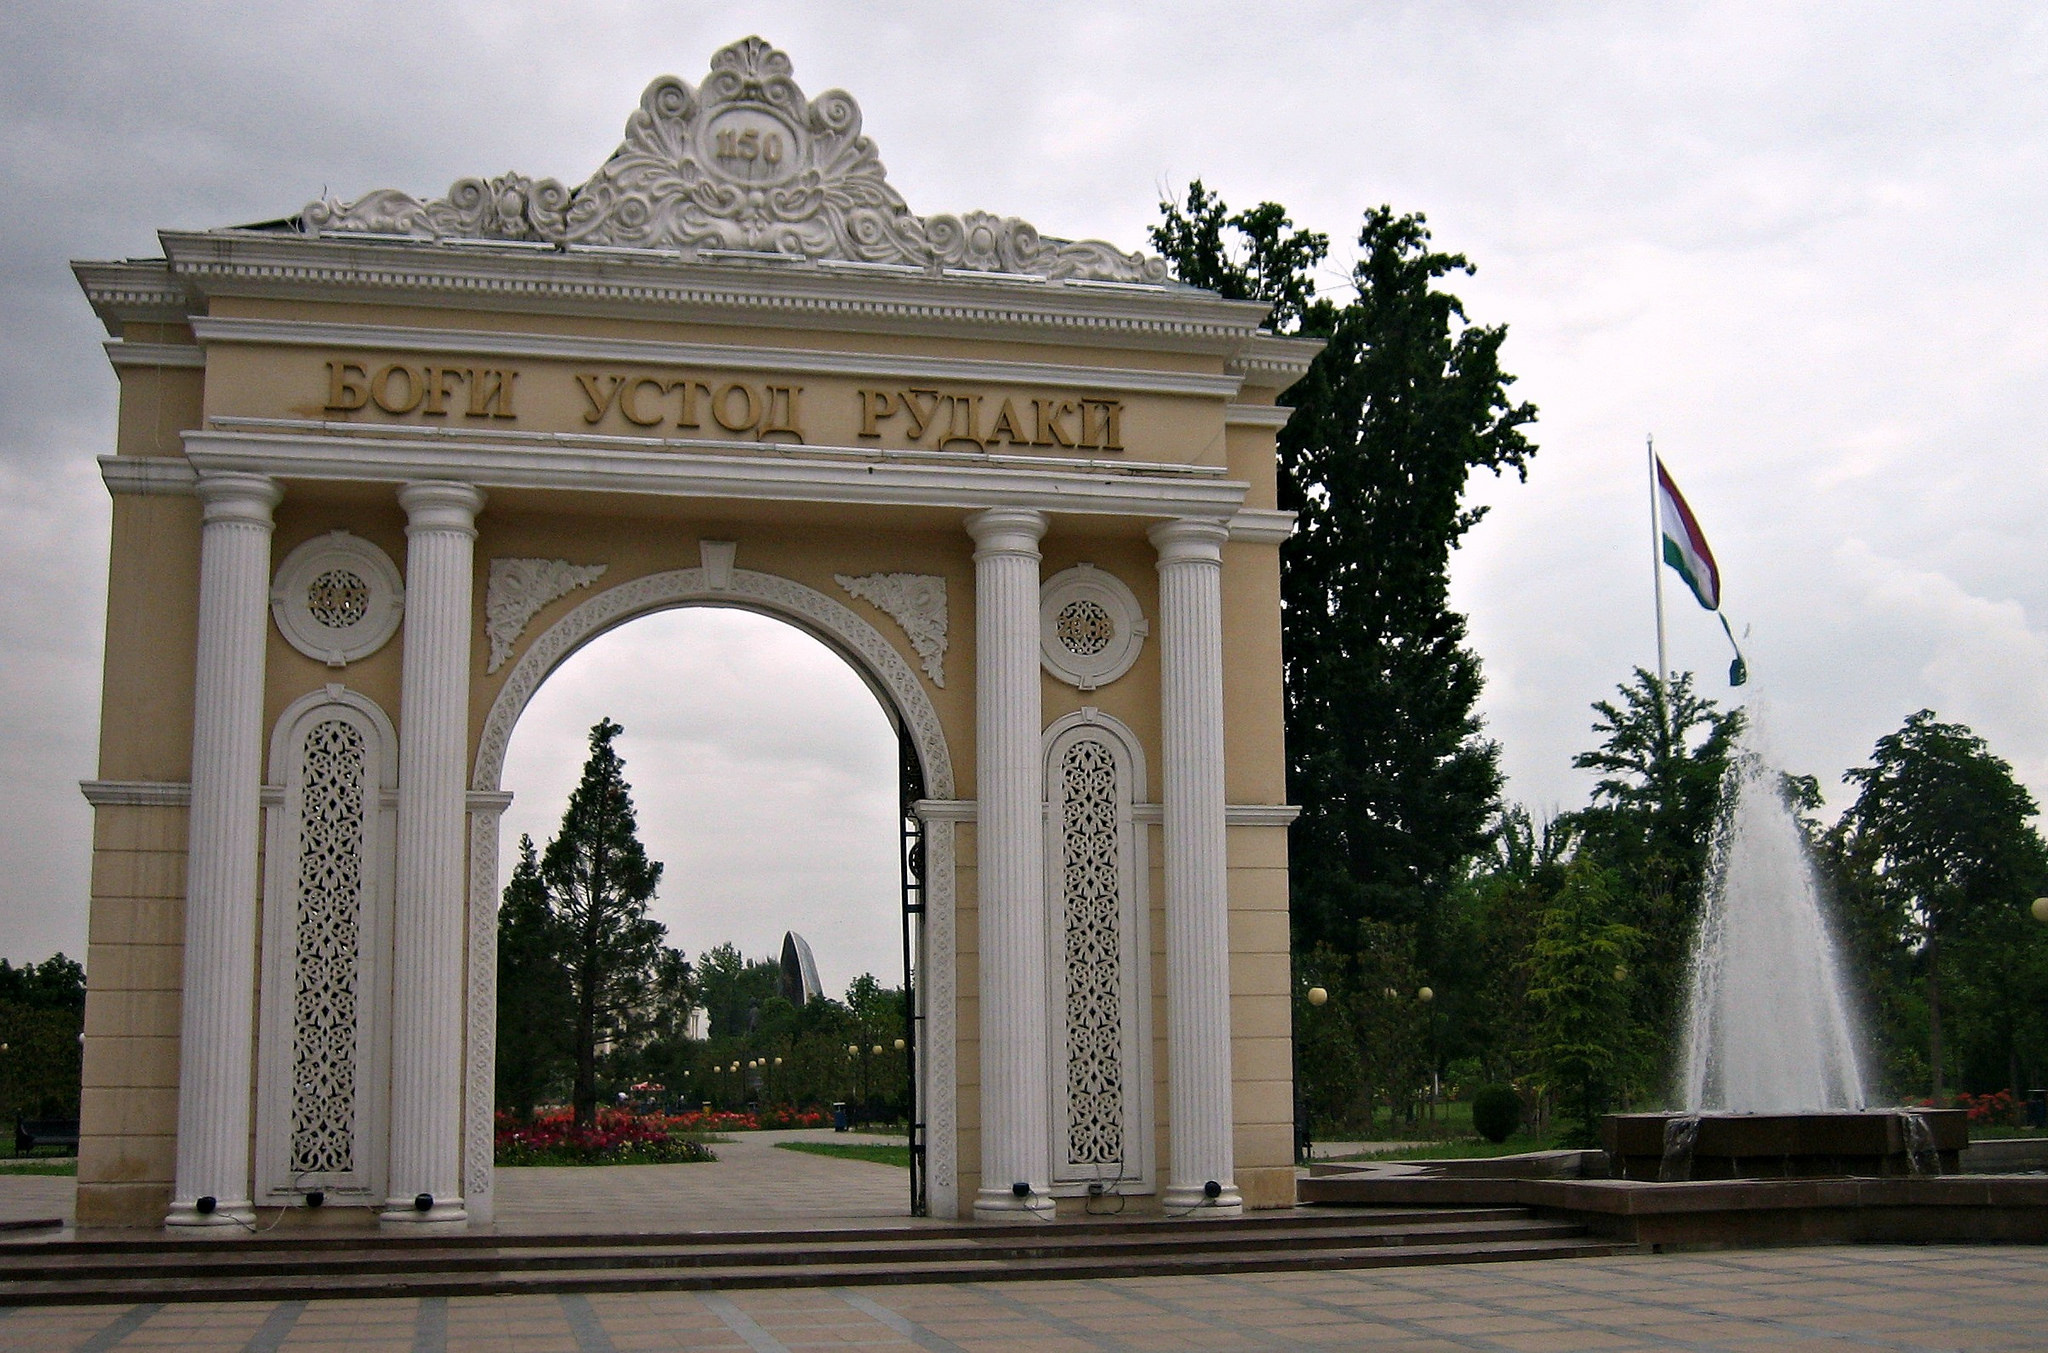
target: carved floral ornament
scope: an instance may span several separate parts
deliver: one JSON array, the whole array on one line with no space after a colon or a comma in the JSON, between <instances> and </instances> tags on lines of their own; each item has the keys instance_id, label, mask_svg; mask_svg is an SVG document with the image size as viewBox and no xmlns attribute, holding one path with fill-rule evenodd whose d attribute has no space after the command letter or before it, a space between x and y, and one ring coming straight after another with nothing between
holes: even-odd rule
<instances>
[{"instance_id":1,"label":"carved floral ornament","mask_svg":"<svg viewBox=\"0 0 2048 1353\"><path fill-rule=\"evenodd\" d=\"M423 201L396 190L378 190L349 203L330 198L305 207L301 224L310 233L370 232L433 240L461 238L668 250L694 261L710 251L741 251L840 261L1158 285L1169 280L1164 261L1099 242L1043 238L1027 221L980 212L919 217L890 185L854 99L838 89L808 100L793 79L789 57L756 36L719 50L701 87L664 75L649 85L616 153L580 188L514 174L457 180L446 197Z\"/></svg>"}]
</instances>

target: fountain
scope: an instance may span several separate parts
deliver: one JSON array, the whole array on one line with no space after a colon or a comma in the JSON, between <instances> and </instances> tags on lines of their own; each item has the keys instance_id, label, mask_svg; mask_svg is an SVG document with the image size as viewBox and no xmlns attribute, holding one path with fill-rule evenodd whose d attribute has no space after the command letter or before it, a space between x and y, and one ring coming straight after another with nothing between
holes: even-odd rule
<instances>
[{"instance_id":1,"label":"fountain","mask_svg":"<svg viewBox=\"0 0 2048 1353\"><path fill-rule=\"evenodd\" d=\"M1615 1175L1642 1180L1891 1175L1954 1172L1968 1133L1961 1111L1870 1109L1855 1019L1812 860L1790 803L1752 734L1731 764L1710 879L1692 962L1678 1114L1611 1114L1602 1127Z\"/></svg>"}]
</instances>

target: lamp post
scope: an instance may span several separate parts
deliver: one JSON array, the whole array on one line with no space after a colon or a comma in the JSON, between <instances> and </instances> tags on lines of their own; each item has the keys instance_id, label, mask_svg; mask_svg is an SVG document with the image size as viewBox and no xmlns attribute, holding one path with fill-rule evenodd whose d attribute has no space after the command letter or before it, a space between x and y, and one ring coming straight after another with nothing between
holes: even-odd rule
<instances>
[{"instance_id":1,"label":"lamp post","mask_svg":"<svg viewBox=\"0 0 2048 1353\"><path fill-rule=\"evenodd\" d=\"M1425 985L1417 989L1416 1000L1427 1009L1428 1042L1430 1063L1429 1104L1429 1119L1433 1138L1436 1125L1436 1107L1440 1092L1438 1073L1437 1038L1437 1025L1433 1004L1435 994L1432 987Z\"/></svg>"}]
</instances>

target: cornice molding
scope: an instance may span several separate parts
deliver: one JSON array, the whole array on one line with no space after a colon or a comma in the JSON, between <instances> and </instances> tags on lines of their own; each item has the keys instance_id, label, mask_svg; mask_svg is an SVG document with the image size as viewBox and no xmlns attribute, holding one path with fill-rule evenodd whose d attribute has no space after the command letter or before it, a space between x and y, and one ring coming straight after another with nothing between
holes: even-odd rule
<instances>
[{"instance_id":1,"label":"cornice molding","mask_svg":"<svg viewBox=\"0 0 2048 1353\"><path fill-rule=\"evenodd\" d=\"M1225 810L1227 827L1287 827L1301 814L1300 806L1285 804L1227 804ZM965 823L977 821L978 801L972 799L928 800L915 801L912 811L923 821ZM1163 825L1163 804L1158 802L1140 802L1131 805L1133 821L1142 825Z\"/></svg>"},{"instance_id":2,"label":"cornice molding","mask_svg":"<svg viewBox=\"0 0 2048 1353\"><path fill-rule=\"evenodd\" d=\"M110 493L163 496L189 496L196 492L197 474L189 462L179 457L150 457L107 455L98 458L102 479Z\"/></svg>"},{"instance_id":3,"label":"cornice molding","mask_svg":"<svg viewBox=\"0 0 2048 1353\"><path fill-rule=\"evenodd\" d=\"M92 807L184 807L190 804L191 788L189 782L169 782L118 780L86 780L78 783L82 794Z\"/></svg>"},{"instance_id":4,"label":"cornice molding","mask_svg":"<svg viewBox=\"0 0 2048 1353\"><path fill-rule=\"evenodd\" d=\"M582 360L652 366L686 366L712 370L760 370L808 375L889 377L1019 385L1056 385L1068 388L1229 398L1242 386L1242 377L1204 373L813 349L596 338L574 335L239 318L195 318L191 327L204 345L239 344Z\"/></svg>"},{"instance_id":5,"label":"cornice molding","mask_svg":"<svg viewBox=\"0 0 2048 1353\"><path fill-rule=\"evenodd\" d=\"M1288 511L1245 508L1235 513L1228 522L1230 543L1280 545L1293 535L1297 521L1297 514Z\"/></svg>"},{"instance_id":6,"label":"cornice molding","mask_svg":"<svg viewBox=\"0 0 2048 1353\"><path fill-rule=\"evenodd\" d=\"M172 782L117 780L86 780L79 782L81 793L92 807L188 807L191 799L190 782ZM467 792L467 809L472 812L503 812L515 797L511 791L472 791ZM261 787L259 798L263 806L276 807L284 803L284 786L267 784ZM382 807L393 808L397 802L396 791L385 791L381 797Z\"/></svg>"},{"instance_id":7,"label":"cornice molding","mask_svg":"<svg viewBox=\"0 0 2048 1353\"><path fill-rule=\"evenodd\" d=\"M112 339L102 345L112 366L118 369L205 368L205 355L202 349L187 344L154 343Z\"/></svg>"},{"instance_id":8,"label":"cornice molding","mask_svg":"<svg viewBox=\"0 0 2048 1353\"><path fill-rule=\"evenodd\" d=\"M701 443L724 454L662 442L617 438L603 444L572 445L540 440L512 444L450 437L412 438L211 430L184 433L186 456L199 471L255 473L279 478L366 482L455 481L493 489L529 489L956 508L1022 507L1061 513L1230 519L1240 508L1249 486L1240 481L1192 475L1045 467L1031 458L960 454L944 465L851 448L810 448L795 456L786 445L762 445L757 455L731 454L744 443Z\"/></svg>"},{"instance_id":9,"label":"cornice molding","mask_svg":"<svg viewBox=\"0 0 2048 1353\"><path fill-rule=\"evenodd\" d=\"M1246 384L1264 388L1286 389L1305 375L1314 360L1327 345L1320 339L1277 336L1262 332L1251 337L1233 354L1228 365L1229 370L1244 377Z\"/></svg>"},{"instance_id":10,"label":"cornice molding","mask_svg":"<svg viewBox=\"0 0 2048 1353\"><path fill-rule=\"evenodd\" d=\"M184 323L195 310L204 308L172 273L167 259L113 261L73 261L72 269L94 310L109 333L119 338L125 324L139 322Z\"/></svg>"},{"instance_id":11,"label":"cornice molding","mask_svg":"<svg viewBox=\"0 0 2048 1353\"><path fill-rule=\"evenodd\" d=\"M1293 407L1276 405L1229 403L1225 409L1225 421L1227 426L1253 427L1277 430L1284 427L1294 414ZM1238 378L1241 383L1243 378L1240 373Z\"/></svg>"},{"instance_id":12,"label":"cornice molding","mask_svg":"<svg viewBox=\"0 0 2048 1353\"><path fill-rule=\"evenodd\" d=\"M1227 466L1123 459L1076 458L1005 452L964 452L925 447L884 448L802 444L802 451L793 453L790 443L696 438L667 438L576 432L532 431L231 416L208 419L209 431L289 437L337 438L370 442L427 442L439 445L515 446L752 455L787 459L793 454L812 459L874 464L987 465L1099 475L1210 479L1227 478Z\"/></svg>"},{"instance_id":13,"label":"cornice molding","mask_svg":"<svg viewBox=\"0 0 2048 1353\"><path fill-rule=\"evenodd\" d=\"M713 261L680 261L674 253L620 249L544 249L503 241L422 242L404 239L221 230L159 233L171 270L195 294L315 300L384 300L416 305L643 318L656 309L669 321L752 324L987 339L1018 331L1069 343L1235 354L1256 336L1266 308L1262 303L1228 300L1192 289L985 274L864 268L772 256L723 256Z\"/></svg>"}]
</instances>

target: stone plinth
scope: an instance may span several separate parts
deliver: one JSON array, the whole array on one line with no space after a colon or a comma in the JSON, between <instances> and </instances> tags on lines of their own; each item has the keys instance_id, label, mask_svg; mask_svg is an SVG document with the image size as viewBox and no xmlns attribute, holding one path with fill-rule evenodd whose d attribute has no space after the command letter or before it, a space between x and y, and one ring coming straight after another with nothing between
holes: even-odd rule
<instances>
[{"instance_id":1,"label":"stone plinth","mask_svg":"<svg viewBox=\"0 0 2048 1353\"><path fill-rule=\"evenodd\" d=\"M1960 1170L1959 1152L1968 1145L1966 1116L1961 1110L1879 1110L1784 1114L1685 1114L1659 1113L1609 1115L1602 1120L1602 1137L1614 1178L1648 1182L1696 1180L1953 1175Z\"/></svg>"}]
</instances>

